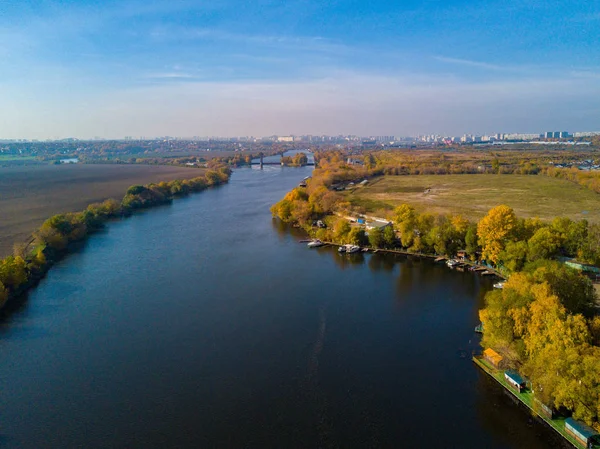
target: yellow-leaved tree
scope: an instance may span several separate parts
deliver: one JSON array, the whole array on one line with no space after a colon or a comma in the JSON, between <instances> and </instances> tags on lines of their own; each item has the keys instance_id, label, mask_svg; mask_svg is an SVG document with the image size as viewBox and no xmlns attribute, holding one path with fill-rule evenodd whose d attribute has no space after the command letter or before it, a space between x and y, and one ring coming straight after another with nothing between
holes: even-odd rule
<instances>
[{"instance_id":1,"label":"yellow-leaved tree","mask_svg":"<svg viewBox=\"0 0 600 449\"><path fill-rule=\"evenodd\" d=\"M501 205L493 208L479 222L477 228L479 243L482 248L482 258L497 264L499 260L500 253L504 250L506 243L513 239L516 232L517 224L517 219L513 209L505 205Z\"/></svg>"}]
</instances>

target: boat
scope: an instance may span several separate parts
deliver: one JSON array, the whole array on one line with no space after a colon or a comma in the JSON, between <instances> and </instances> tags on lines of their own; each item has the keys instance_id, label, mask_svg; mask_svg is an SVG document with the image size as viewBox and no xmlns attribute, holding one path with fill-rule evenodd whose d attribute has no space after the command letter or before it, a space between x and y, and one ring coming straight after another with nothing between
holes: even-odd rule
<instances>
[{"instance_id":1,"label":"boat","mask_svg":"<svg viewBox=\"0 0 600 449\"><path fill-rule=\"evenodd\" d=\"M503 289L505 283L506 282L503 281L493 284L493 287L497 289Z\"/></svg>"},{"instance_id":2,"label":"boat","mask_svg":"<svg viewBox=\"0 0 600 449\"><path fill-rule=\"evenodd\" d=\"M346 252L346 247L345 245L338 247L338 253L340 253L341 254Z\"/></svg>"},{"instance_id":3,"label":"boat","mask_svg":"<svg viewBox=\"0 0 600 449\"><path fill-rule=\"evenodd\" d=\"M317 239L315 239L311 241L306 245L310 248L314 248L319 247L324 245L324 244L321 240Z\"/></svg>"},{"instance_id":4,"label":"boat","mask_svg":"<svg viewBox=\"0 0 600 449\"><path fill-rule=\"evenodd\" d=\"M477 333L483 333L483 323L481 323L475 327L474 331Z\"/></svg>"},{"instance_id":5,"label":"boat","mask_svg":"<svg viewBox=\"0 0 600 449\"><path fill-rule=\"evenodd\" d=\"M355 253L361 251L361 249L359 246L348 244L350 245L346 245L346 253L351 254L351 253Z\"/></svg>"},{"instance_id":6,"label":"boat","mask_svg":"<svg viewBox=\"0 0 600 449\"><path fill-rule=\"evenodd\" d=\"M454 259L449 259L446 263L448 267L453 268L460 264L460 262Z\"/></svg>"}]
</instances>

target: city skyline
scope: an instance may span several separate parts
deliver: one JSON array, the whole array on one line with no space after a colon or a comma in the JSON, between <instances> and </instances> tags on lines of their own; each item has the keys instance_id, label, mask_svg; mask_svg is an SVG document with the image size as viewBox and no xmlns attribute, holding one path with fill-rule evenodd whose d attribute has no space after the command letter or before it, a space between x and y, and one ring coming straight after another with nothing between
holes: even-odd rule
<instances>
[{"instance_id":1,"label":"city skyline","mask_svg":"<svg viewBox=\"0 0 600 449\"><path fill-rule=\"evenodd\" d=\"M267 135L420 135L432 133L460 136L473 130L510 130L515 133L528 133L532 130L599 129L600 110L596 100L600 95L600 48L593 44L600 38L600 5L570 2L508 1L469 2L454 0L439 6L413 1L400 6L377 0L368 4L342 1L324 5L317 1L255 2L250 5L238 1L192 2L187 1L63 2L35 0L3 5L0 15L6 25L0 32L0 56L4 61L0 73L0 139L17 138L37 139L100 136L117 139L127 135L222 136Z\"/></svg>"}]
</instances>

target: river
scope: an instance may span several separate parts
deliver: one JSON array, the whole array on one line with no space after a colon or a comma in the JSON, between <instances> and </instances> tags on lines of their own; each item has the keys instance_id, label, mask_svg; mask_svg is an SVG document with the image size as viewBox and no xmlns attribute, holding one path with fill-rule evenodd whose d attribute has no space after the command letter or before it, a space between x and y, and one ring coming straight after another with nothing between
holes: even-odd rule
<instances>
[{"instance_id":1,"label":"river","mask_svg":"<svg viewBox=\"0 0 600 449\"><path fill-rule=\"evenodd\" d=\"M13 448L217 448L534 448L563 447L560 439L532 418L470 361L470 353L479 347L473 331L483 296L492 283L471 273L459 273L428 261L380 254L341 256L330 248L307 249L296 232L272 220L268 209L312 169L266 166L236 170L228 184L113 223L56 266L28 297L3 309L0 326L0 447Z\"/></svg>"}]
</instances>

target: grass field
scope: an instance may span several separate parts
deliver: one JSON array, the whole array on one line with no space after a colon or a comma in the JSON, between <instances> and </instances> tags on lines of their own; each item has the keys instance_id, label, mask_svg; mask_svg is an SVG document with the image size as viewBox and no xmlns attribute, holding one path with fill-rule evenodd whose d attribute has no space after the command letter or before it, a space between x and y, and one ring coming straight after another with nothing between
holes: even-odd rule
<instances>
[{"instance_id":1,"label":"grass field","mask_svg":"<svg viewBox=\"0 0 600 449\"><path fill-rule=\"evenodd\" d=\"M35 160L35 156L27 156L8 154L0 154L0 162L9 161L19 161L24 160L22 161L31 160Z\"/></svg>"},{"instance_id":2,"label":"grass field","mask_svg":"<svg viewBox=\"0 0 600 449\"><path fill-rule=\"evenodd\" d=\"M418 211L436 214L458 213L472 220L480 219L489 209L500 204L506 204L513 208L519 217L537 217L543 220L550 220L557 216L565 216L575 219L585 218L591 222L600 222L600 195L592 191L571 182L542 176L528 175L438 175L386 176L374 180L366 186L345 192L347 199L355 206L361 206L371 213L382 210L390 210L403 203L412 204Z\"/></svg>"},{"instance_id":3,"label":"grass field","mask_svg":"<svg viewBox=\"0 0 600 449\"><path fill-rule=\"evenodd\" d=\"M109 198L121 199L130 185L197 177L202 175L204 170L186 167L147 165L91 165L69 164L67 165L49 165L22 167L0 168L0 257L4 257L12 253L13 243L24 242L46 219L55 214L82 210L90 203L102 201Z\"/></svg>"}]
</instances>

